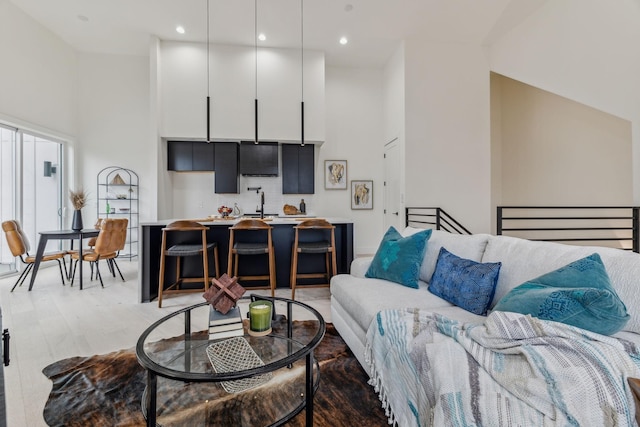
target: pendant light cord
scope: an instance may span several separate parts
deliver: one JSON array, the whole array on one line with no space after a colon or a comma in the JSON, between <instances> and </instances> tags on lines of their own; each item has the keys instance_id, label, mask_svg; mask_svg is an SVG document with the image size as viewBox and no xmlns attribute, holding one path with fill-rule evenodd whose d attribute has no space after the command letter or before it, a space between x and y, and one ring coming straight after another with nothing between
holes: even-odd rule
<instances>
[{"instance_id":1,"label":"pendant light cord","mask_svg":"<svg viewBox=\"0 0 640 427\"><path fill-rule=\"evenodd\" d=\"M258 42L257 21L258 10L257 7L257 0L254 0L254 38L255 60L255 98L258 99Z\"/></svg>"},{"instance_id":2,"label":"pendant light cord","mask_svg":"<svg viewBox=\"0 0 640 427\"><path fill-rule=\"evenodd\" d=\"M304 8L303 6L304 0L300 0L300 17L301 39L301 102L301 146L305 147L304 130Z\"/></svg>"},{"instance_id":3,"label":"pendant light cord","mask_svg":"<svg viewBox=\"0 0 640 427\"><path fill-rule=\"evenodd\" d=\"M301 94L302 102L304 102L304 15L303 0L300 0L300 5L301 39Z\"/></svg>"},{"instance_id":4,"label":"pendant light cord","mask_svg":"<svg viewBox=\"0 0 640 427\"><path fill-rule=\"evenodd\" d=\"M206 33L207 39L206 43L207 63L206 69L207 71L207 84L206 115L207 113L206 121L207 125L206 134L206 139L207 143L211 142L210 133L210 0L206 0L206 8L207 20Z\"/></svg>"},{"instance_id":5,"label":"pendant light cord","mask_svg":"<svg viewBox=\"0 0 640 427\"><path fill-rule=\"evenodd\" d=\"M206 26L207 32L207 41L206 45L207 51L207 96L210 96L210 0L207 0L207 28Z\"/></svg>"},{"instance_id":6,"label":"pendant light cord","mask_svg":"<svg viewBox=\"0 0 640 427\"><path fill-rule=\"evenodd\" d=\"M254 143L257 144L259 143L258 134L258 32L257 27L258 15L257 0L254 0L254 34L255 56L255 90L254 111L254 115L255 137Z\"/></svg>"}]
</instances>

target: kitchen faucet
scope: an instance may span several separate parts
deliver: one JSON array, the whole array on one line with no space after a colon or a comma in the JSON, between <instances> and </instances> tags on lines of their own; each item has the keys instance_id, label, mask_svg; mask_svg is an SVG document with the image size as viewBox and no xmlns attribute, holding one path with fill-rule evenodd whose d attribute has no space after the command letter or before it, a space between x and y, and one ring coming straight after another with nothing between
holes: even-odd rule
<instances>
[{"instance_id":1,"label":"kitchen faucet","mask_svg":"<svg viewBox=\"0 0 640 427\"><path fill-rule=\"evenodd\" d=\"M260 191L262 187L248 187L247 190L250 191L256 190L256 193L260 193L260 208L256 207L256 212L260 212L260 218L264 220L264 203L265 199L264 195L264 191Z\"/></svg>"},{"instance_id":2,"label":"kitchen faucet","mask_svg":"<svg viewBox=\"0 0 640 427\"><path fill-rule=\"evenodd\" d=\"M264 219L264 208L265 198L263 190L261 193L260 191L260 210L256 209L256 212L260 212L260 218L263 219Z\"/></svg>"}]
</instances>

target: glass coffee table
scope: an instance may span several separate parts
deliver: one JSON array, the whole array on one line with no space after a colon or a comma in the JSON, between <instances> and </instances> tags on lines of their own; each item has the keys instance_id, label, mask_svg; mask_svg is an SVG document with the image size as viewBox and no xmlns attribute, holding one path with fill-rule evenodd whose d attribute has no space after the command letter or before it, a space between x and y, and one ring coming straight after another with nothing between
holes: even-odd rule
<instances>
[{"instance_id":1,"label":"glass coffee table","mask_svg":"<svg viewBox=\"0 0 640 427\"><path fill-rule=\"evenodd\" d=\"M244 336L211 340L208 333L209 303L205 302L181 309L157 321L144 331L136 344L136 353L139 363L147 370L146 387L142 397L142 410L149 426L189 425L276 426L284 424L305 409L306 425L313 426L313 398L320 382L320 368L313 351L325 336L326 324L319 311L303 303L283 298L252 295L239 299L238 304L245 318L249 302L253 299L272 300L275 310L272 332L265 336L252 336L247 333L247 320L245 324Z\"/></svg>"}]
</instances>

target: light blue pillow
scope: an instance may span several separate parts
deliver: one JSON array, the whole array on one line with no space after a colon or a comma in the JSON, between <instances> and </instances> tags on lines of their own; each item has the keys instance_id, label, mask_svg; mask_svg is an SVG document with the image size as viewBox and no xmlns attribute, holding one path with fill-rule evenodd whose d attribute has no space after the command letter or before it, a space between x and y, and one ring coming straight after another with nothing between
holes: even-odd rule
<instances>
[{"instance_id":1,"label":"light blue pillow","mask_svg":"<svg viewBox=\"0 0 640 427\"><path fill-rule=\"evenodd\" d=\"M461 258L441 247L434 272L429 285L429 291L443 299L472 313L480 315L486 314L494 295L500 269L502 263L480 263L472 260Z\"/></svg>"},{"instance_id":2,"label":"light blue pillow","mask_svg":"<svg viewBox=\"0 0 640 427\"><path fill-rule=\"evenodd\" d=\"M515 312L534 316L542 319L560 322L605 335L611 335L621 330L630 318L623 303L611 285L607 272L599 255L595 253L589 256L522 284L513 289L496 304L494 310Z\"/></svg>"},{"instance_id":3,"label":"light blue pillow","mask_svg":"<svg viewBox=\"0 0 640 427\"><path fill-rule=\"evenodd\" d=\"M394 227L390 227L384 235L370 266L366 272L365 277L383 279L398 283L411 288L419 288L419 275L420 269L425 253L427 241L431 235L431 229L424 230L407 237L403 237Z\"/></svg>"}]
</instances>

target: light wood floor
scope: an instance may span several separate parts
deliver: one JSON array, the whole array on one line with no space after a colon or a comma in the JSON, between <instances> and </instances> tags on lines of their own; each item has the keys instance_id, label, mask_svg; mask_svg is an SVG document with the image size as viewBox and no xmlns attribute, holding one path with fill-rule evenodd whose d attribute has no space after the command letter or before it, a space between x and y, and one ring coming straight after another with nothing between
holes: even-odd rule
<instances>
[{"instance_id":1,"label":"light wood floor","mask_svg":"<svg viewBox=\"0 0 640 427\"><path fill-rule=\"evenodd\" d=\"M89 281L89 268L84 268L85 278L83 291L79 290L77 283L73 287L62 285L57 266L40 269L32 291L28 292L28 282L10 292L17 276L0 279L0 306L2 310L2 328L8 328L11 335L10 365L4 369L8 426L26 426L31 427L46 426L42 414L45 403L51 390L51 383L42 373L42 369L51 363L64 358L106 353L122 349L134 347L141 333L153 322L177 309L204 301L199 293L174 296L164 299L162 309L157 308L157 301L142 304L137 302L138 296L137 282L138 268L137 261L119 260L118 263L127 282L103 273L105 288L101 288L98 280ZM296 288L296 299L307 303L315 308L330 322L329 288ZM277 296L290 297L290 289L278 289ZM268 290L255 291L267 295Z\"/></svg>"}]
</instances>

